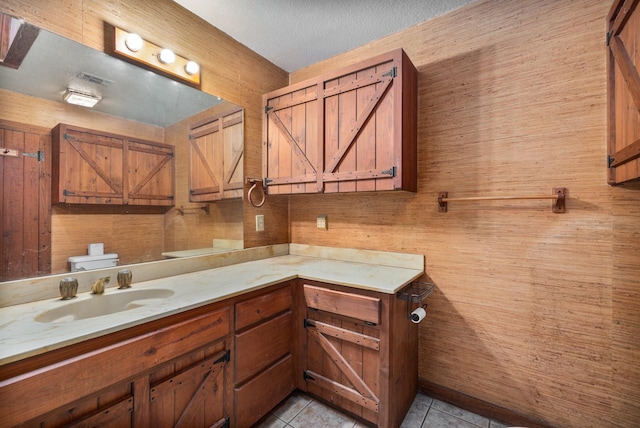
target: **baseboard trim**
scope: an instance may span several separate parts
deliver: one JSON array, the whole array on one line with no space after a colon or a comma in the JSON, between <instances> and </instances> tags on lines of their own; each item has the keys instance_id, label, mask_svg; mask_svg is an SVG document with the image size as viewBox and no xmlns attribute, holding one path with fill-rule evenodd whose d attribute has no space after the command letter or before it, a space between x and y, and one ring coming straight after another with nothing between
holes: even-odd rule
<instances>
[{"instance_id":1,"label":"baseboard trim","mask_svg":"<svg viewBox=\"0 0 640 428\"><path fill-rule=\"evenodd\" d=\"M533 419L497 405L482 400L465 394L446 387L435 384L424 379L419 379L418 384L419 391L433 398L440 400L485 417L518 427L539 428L555 428L548 424L543 421Z\"/></svg>"}]
</instances>

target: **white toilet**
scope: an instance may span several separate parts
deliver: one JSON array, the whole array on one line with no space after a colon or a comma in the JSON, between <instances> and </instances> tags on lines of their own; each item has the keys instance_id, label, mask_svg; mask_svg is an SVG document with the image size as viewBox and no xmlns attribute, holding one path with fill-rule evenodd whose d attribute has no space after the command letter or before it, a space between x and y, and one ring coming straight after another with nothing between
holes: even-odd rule
<instances>
[{"instance_id":1,"label":"white toilet","mask_svg":"<svg viewBox=\"0 0 640 428\"><path fill-rule=\"evenodd\" d=\"M77 256L69 257L68 261L69 261L71 268L71 272L113 267L117 266L119 261L118 254L114 253L109 254Z\"/></svg>"}]
</instances>

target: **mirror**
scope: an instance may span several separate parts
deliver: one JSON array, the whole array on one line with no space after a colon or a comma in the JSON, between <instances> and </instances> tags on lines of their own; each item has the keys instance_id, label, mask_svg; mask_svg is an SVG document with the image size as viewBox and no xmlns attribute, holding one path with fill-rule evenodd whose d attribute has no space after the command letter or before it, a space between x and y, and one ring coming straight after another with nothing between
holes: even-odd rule
<instances>
[{"instance_id":1,"label":"mirror","mask_svg":"<svg viewBox=\"0 0 640 428\"><path fill-rule=\"evenodd\" d=\"M22 125L27 129L52 129L60 123L167 144L175 146L175 206L170 208L100 205L53 205L50 220L50 247L41 244L35 248L23 248L24 251L51 251L50 272L40 266L24 274L0 275L0 281L70 271L69 257L87 255L89 243L103 243L105 253L117 253L122 265L182 256L195 255L243 248L243 207L241 191L228 200L191 202L189 194L190 142L189 133L194 124L201 124L224 111L239 110L242 130L242 109L214 96L47 31L40 29L33 45L17 69L0 66L0 125L11 128ZM101 99L92 109L64 104L63 95L70 87L85 92L99 94ZM3 207L3 217L11 216L24 219L23 229L30 229L31 214L16 212L11 214ZM15 252L10 238L0 245L2 257ZM0 128L0 148L10 148L11 141ZM0 161L6 173L9 159L1 155ZM2 234L15 234L16 230L7 230L7 220ZM7 186L1 192L13 192ZM44 154L51 160L51 153Z\"/></svg>"}]
</instances>

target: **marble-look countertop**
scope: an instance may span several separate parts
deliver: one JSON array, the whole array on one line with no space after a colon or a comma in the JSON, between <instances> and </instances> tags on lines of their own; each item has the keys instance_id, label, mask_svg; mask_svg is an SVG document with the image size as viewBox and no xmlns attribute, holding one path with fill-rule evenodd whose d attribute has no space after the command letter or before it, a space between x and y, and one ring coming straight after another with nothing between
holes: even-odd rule
<instances>
[{"instance_id":1,"label":"marble-look countertop","mask_svg":"<svg viewBox=\"0 0 640 428\"><path fill-rule=\"evenodd\" d=\"M320 281L385 293L393 294L422 275L424 271L424 257L419 255L289 244L288 253L246 261L253 254L259 254L254 250L240 250L231 252L238 261L229 265L136 282L136 268L132 268L134 275L133 290L152 288L170 289L175 294L156 303L107 315L71 321L44 323L34 320L37 315L67 303L57 298L52 298L13 305L0 308L0 365L5 364L188 310L219 301L296 278ZM104 297L83 292L69 302L74 303ZM128 292L111 287L106 289L105 294Z\"/></svg>"}]
</instances>

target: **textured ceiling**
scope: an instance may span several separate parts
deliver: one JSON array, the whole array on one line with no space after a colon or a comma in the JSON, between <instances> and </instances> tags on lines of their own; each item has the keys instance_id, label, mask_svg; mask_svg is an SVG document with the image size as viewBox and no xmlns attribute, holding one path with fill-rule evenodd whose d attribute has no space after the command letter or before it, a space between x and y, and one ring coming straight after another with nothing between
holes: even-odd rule
<instances>
[{"instance_id":1,"label":"textured ceiling","mask_svg":"<svg viewBox=\"0 0 640 428\"><path fill-rule=\"evenodd\" d=\"M442 14L473 1L470 0L243 0L173 0L184 7L283 69L290 72L336 55Z\"/></svg>"}]
</instances>

